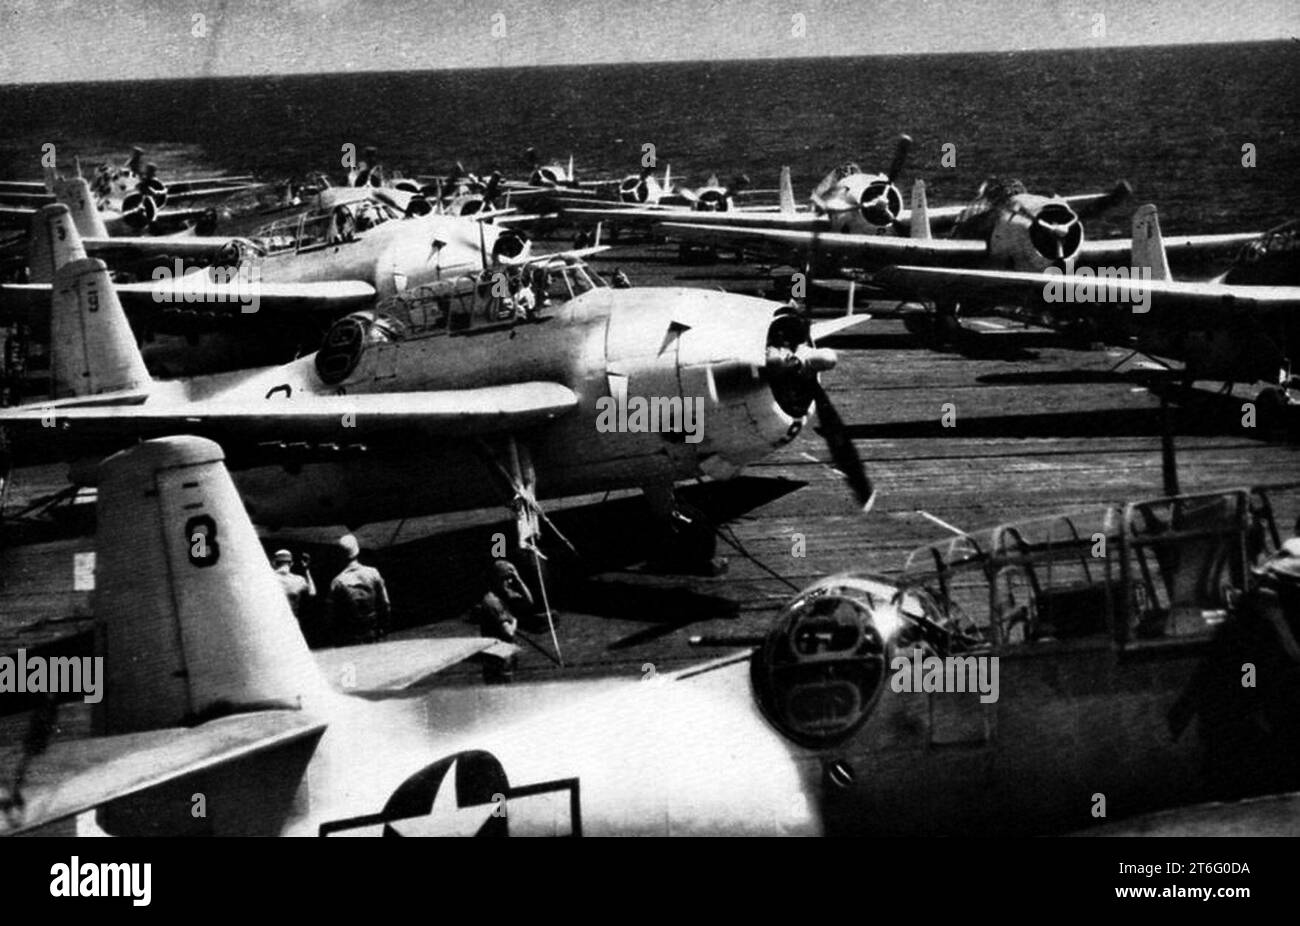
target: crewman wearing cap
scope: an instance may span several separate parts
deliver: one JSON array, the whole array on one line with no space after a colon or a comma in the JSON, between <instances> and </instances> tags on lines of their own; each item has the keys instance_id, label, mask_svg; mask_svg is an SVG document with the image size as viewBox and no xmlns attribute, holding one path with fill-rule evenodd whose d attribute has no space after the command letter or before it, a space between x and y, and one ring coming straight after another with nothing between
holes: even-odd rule
<instances>
[{"instance_id":1,"label":"crewman wearing cap","mask_svg":"<svg viewBox=\"0 0 1300 926\"><path fill-rule=\"evenodd\" d=\"M331 583L328 600L329 624L336 645L346 645L375 642L387 634L390 621L390 603L384 580L376 569L361 564L359 560L360 546L356 536L345 534L337 543L348 563Z\"/></svg>"},{"instance_id":2,"label":"crewman wearing cap","mask_svg":"<svg viewBox=\"0 0 1300 926\"><path fill-rule=\"evenodd\" d=\"M310 560L305 552L302 557L303 575L292 572L294 557L288 549L280 549L274 553L272 560L276 577L280 582L294 616L301 620L303 603L315 598L317 591L308 567Z\"/></svg>"},{"instance_id":3,"label":"crewman wearing cap","mask_svg":"<svg viewBox=\"0 0 1300 926\"><path fill-rule=\"evenodd\" d=\"M481 635L511 643L515 642L520 617L530 617L534 606L532 595L513 564L507 559L495 559L492 564L488 576L489 589L475 607L472 616L478 624ZM513 680L518 658L513 655L503 658L483 656L483 677L487 683L507 683Z\"/></svg>"}]
</instances>

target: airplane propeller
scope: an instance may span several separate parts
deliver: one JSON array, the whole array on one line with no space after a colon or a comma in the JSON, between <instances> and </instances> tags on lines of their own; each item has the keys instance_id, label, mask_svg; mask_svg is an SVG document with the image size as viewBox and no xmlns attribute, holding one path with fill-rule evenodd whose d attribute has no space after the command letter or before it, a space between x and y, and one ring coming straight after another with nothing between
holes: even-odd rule
<instances>
[{"instance_id":1,"label":"airplane propeller","mask_svg":"<svg viewBox=\"0 0 1300 926\"><path fill-rule=\"evenodd\" d=\"M649 198L649 186L648 179L652 174L651 168L644 168L638 177L628 177L621 183L619 193L620 198L623 202L634 203L646 203Z\"/></svg>"},{"instance_id":2,"label":"airplane propeller","mask_svg":"<svg viewBox=\"0 0 1300 926\"><path fill-rule=\"evenodd\" d=\"M875 490L862 461L851 439L846 432L844 423L819 381L814 379L812 384L813 396L819 422L817 429L827 446L836 469L844 474L859 504L864 512L872 510L875 500Z\"/></svg>"},{"instance_id":3,"label":"airplane propeller","mask_svg":"<svg viewBox=\"0 0 1300 926\"><path fill-rule=\"evenodd\" d=\"M906 162L914 140L908 134L901 134L897 140L894 157L886 174L887 179L892 183L896 182Z\"/></svg>"},{"instance_id":4,"label":"airplane propeller","mask_svg":"<svg viewBox=\"0 0 1300 926\"><path fill-rule=\"evenodd\" d=\"M818 379L818 374L836 366L837 358L833 350L814 346L807 338L807 328L794 328L792 316L777 321L769 335L767 371L774 394L781 405L791 412L806 411L810 400L818 415L817 430L826 444L835 468L845 476L858 504L868 512L874 503L874 488L841 418Z\"/></svg>"},{"instance_id":5,"label":"airplane propeller","mask_svg":"<svg viewBox=\"0 0 1300 926\"><path fill-rule=\"evenodd\" d=\"M748 175L739 174L724 188L719 190L719 183L716 176L710 177L704 189L697 191L682 189L679 194L691 203L693 209L697 211L720 212L727 211L734 194L752 185Z\"/></svg>"},{"instance_id":6,"label":"airplane propeller","mask_svg":"<svg viewBox=\"0 0 1300 926\"><path fill-rule=\"evenodd\" d=\"M810 200L819 211L826 213L844 213L857 210L867 222L876 227L886 227L896 221L903 208L903 198L895 184L907 161L913 142L909 135L900 134L896 142L894 154L887 172L881 177L877 177L859 190L853 187L847 189L841 184L846 178L864 173L856 163L847 163L830 172L812 192Z\"/></svg>"},{"instance_id":7,"label":"airplane propeller","mask_svg":"<svg viewBox=\"0 0 1300 926\"><path fill-rule=\"evenodd\" d=\"M1030 241L1037 252L1051 262L1058 263L1074 257L1082 243L1082 230L1079 219L1073 210L1063 203L1048 203L1033 216L1029 231Z\"/></svg>"},{"instance_id":8,"label":"airplane propeller","mask_svg":"<svg viewBox=\"0 0 1300 926\"><path fill-rule=\"evenodd\" d=\"M159 205L152 195L141 192L131 194L124 199L122 205L122 220L135 229L144 229L151 225L156 218L159 211Z\"/></svg>"},{"instance_id":9,"label":"airplane propeller","mask_svg":"<svg viewBox=\"0 0 1300 926\"><path fill-rule=\"evenodd\" d=\"M1081 219L1087 219L1099 216L1127 200L1132 194L1132 186L1126 180L1121 180L1105 195L1091 202L1086 202L1082 204L1075 210Z\"/></svg>"}]
</instances>

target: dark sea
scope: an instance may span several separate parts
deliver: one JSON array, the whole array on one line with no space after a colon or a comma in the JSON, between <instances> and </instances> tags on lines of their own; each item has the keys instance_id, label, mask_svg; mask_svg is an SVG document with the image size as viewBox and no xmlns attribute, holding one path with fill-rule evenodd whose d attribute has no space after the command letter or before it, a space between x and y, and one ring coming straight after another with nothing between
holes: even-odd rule
<instances>
[{"instance_id":1,"label":"dark sea","mask_svg":"<svg viewBox=\"0 0 1300 926\"><path fill-rule=\"evenodd\" d=\"M410 173L443 172L458 160L473 170L523 176L523 149L532 144L550 161L575 157L580 178L622 174L638 169L644 143L688 185L745 171L757 187L775 187L780 166L790 164L800 200L828 169L848 159L883 171L898 132L910 133L917 143L901 184L907 189L918 175L928 181L932 206L969 200L985 177L1020 177L1033 191L1068 193L1107 188L1121 177L1132 182L1139 202L1157 202L1166 234L1266 228L1300 214L1300 43L1282 43L889 57L619 65L0 86L0 178L36 178L41 144L55 142L62 160L121 160L132 145L145 146L165 177L223 170L277 180L321 169L339 174L341 145L378 146L384 165ZM1129 210L1119 210L1104 231L1124 230ZM944 144L955 145L956 167L941 166ZM1243 167L1243 145L1254 145L1255 167Z\"/></svg>"}]
</instances>

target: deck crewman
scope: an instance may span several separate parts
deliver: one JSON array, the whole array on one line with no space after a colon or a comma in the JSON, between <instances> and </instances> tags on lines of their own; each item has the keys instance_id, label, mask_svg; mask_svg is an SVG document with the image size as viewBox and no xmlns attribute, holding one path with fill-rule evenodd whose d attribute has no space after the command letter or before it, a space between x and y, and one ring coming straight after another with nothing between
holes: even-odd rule
<instances>
[{"instance_id":1,"label":"deck crewman","mask_svg":"<svg viewBox=\"0 0 1300 926\"><path fill-rule=\"evenodd\" d=\"M294 561L293 553L287 549L279 549L273 556L272 561L277 578L280 582L294 616L301 621L303 616L302 611L304 604L309 604L316 596L317 590L309 569L310 557L305 552L301 557L302 574L292 572Z\"/></svg>"},{"instance_id":2,"label":"deck crewman","mask_svg":"<svg viewBox=\"0 0 1300 926\"><path fill-rule=\"evenodd\" d=\"M335 645L347 645L376 642L388 633L390 621L390 603L385 583L377 569L359 563L360 546L356 536L346 533L337 543L348 563L332 581L328 599L328 623Z\"/></svg>"},{"instance_id":3,"label":"deck crewman","mask_svg":"<svg viewBox=\"0 0 1300 926\"><path fill-rule=\"evenodd\" d=\"M478 624L481 635L512 643L516 640L520 618L531 616L535 600L513 564L505 559L495 559L488 575L489 589L475 606L472 615ZM512 654L507 657L484 656L483 671L484 681L493 684L512 682L518 656Z\"/></svg>"}]
</instances>

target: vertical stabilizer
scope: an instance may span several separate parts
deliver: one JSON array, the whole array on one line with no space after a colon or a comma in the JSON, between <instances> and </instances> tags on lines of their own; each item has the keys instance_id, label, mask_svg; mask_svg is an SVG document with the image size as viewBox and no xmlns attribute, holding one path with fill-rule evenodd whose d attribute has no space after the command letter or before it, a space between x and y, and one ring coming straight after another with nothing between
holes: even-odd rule
<instances>
[{"instance_id":1,"label":"vertical stabilizer","mask_svg":"<svg viewBox=\"0 0 1300 926\"><path fill-rule=\"evenodd\" d=\"M96 259L82 258L63 265L55 271L51 297L51 370L54 397L91 396L109 392L146 389L151 381L135 339L104 263Z\"/></svg>"},{"instance_id":2,"label":"vertical stabilizer","mask_svg":"<svg viewBox=\"0 0 1300 926\"><path fill-rule=\"evenodd\" d=\"M29 226L28 243L28 265L31 283L52 283L57 269L65 264L86 258L86 253L67 206L60 204L52 204L42 208L33 215Z\"/></svg>"},{"instance_id":3,"label":"vertical stabilizer","mask_svg":"<svg viewBox=\"0 0 1300 926\"><path fill-rule=\"evenodd\" d=\"M83 238L109 238L109 232L86 180L80 176L56 181L53 192L58 202L68 207L78 231Z\"/></svg>"},{"instance_id":4,"label":"vertical stabilizer","mask_svg":"<svg viewBox=\"0 0 1300 926\"><path fill-rule=\"evenodd\" d=\"M1133 217L1131 255L1133 269L1146 268L1150 270L1150 279L1159 281L1172 279L1164 246L1156 207L1152 204L1144 204L1136 210Z\"/></svg>"},{"instance_id":5,"label":"vertical stabilizer","mask_svg":"<svg viewBox=\"0 0 1300 926\"><path fill-rule=\"evenodd\" d=\"M924 180L918 179L914 185L912 196L910 224L910 237L914 239L927 240L931 239L931 230L928 212L928 204Z\"/></svg>"},{"instance_id":6,"label":"vertical stabilizer","mask_svg":"<svg viewBox=\"0 0 1300 926\"><path fill-rule=\"evenodd\" d=\"M227 714L274 708L298 708L324 694L325 686L225 466L219 445L191 435L149 441L110 457L100 466L96 574L93 606L106 676L105 693L94 718L98 734L118 734L192 724Z\"/></svg>"},{"instance_id":7,"label":"vertical stabilizer","mask_svg":"<svg viewBox=\"0 0 1300 926\"><path fill-rule=\"evenodd\" d=\"M794 213L796 209L792 185L790 168L787 164L781 168L779 183L779 207L781 213Z\"/></svg>"}]
</instances>

